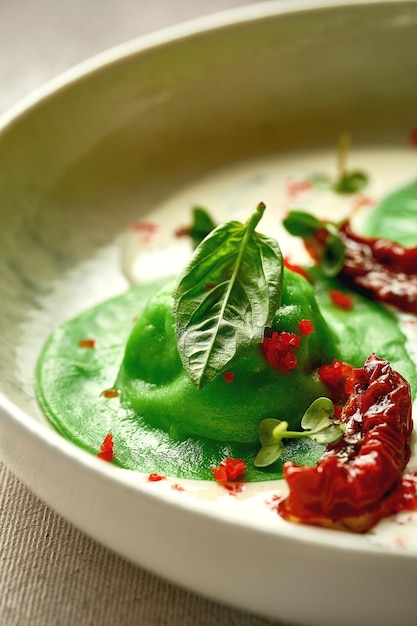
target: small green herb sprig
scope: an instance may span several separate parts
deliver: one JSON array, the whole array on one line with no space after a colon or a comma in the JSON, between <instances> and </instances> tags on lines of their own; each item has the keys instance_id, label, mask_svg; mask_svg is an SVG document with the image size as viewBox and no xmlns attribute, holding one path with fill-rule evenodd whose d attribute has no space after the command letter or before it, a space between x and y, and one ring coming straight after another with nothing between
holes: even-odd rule
<instances>
[{"instance_id":1,"label":"small green herb sprig","mask_svg":"<svg viewBox=\"0 0 417 626\"><path fill-rule=\"evenodd\" d=\"M335 179L325 174L316 174L310 179L314 187L331 190L342 195L352 195L361 191L369 184L369 177L367 173L362 170L355 169L350 171L347 167L348 155L350 150L351 140L349 134L344 134L339 138L336 158L337 164L337 175Z\"/></svg>"},{"instance_id":2,"label":"small green herb sprig","mask_svg":"<svg viewBox=\"0 0 417 626\"><path fill-rule=\"evenodd\" d=\"M355 170L349 171L347 168L347 159L351 143L351 137L347 134L345 134L340 137L338 145L337 157L338 177L333 186L334 191L341 194L353 194L361 191L368 185L368 175L361 170Z\"/></svg>"},{"instance_id":3,"label":"small green herb sprig","mask_svg":"<svg viewBox=\"0 0 417 626\"><path fill-rule=\"evenodd\" d=\"M270 326L276 311L281 303L283 271L283 258L277 241L255 231L266 207L261 202L245 224L233 220L217 227L197 247L191 260L178 279L173 295L174 301L173 314L176 321L177 345L184 368L199 389L229 369L231 365L247 355L254 347L262 342L265 327Z\"/></svg>"},{"instance_id":4,"label":"small green herb sprig","mask_svg":"<svg viewBox=\"0 0 417 626\"><path fill-rule=\"evenodd\" d=\"M343 266L345 253L344 245L339 233L338 226L330 222L325 222L320 220L311 214L300 210L294 210L289 212L283 221L283 225L291 235L305 239L317 239L318 233L325 233L325 241L321 242L323 246L322 255L320 261L320 266L324 275L328 277L334 277L340 272Z\"/></svg>"},{"instance_id":5,"label":"small green herb sprig","mask_svg":"<svg viewBox=\"0 0 417 626\"><path fill-rule=\"evenodd\" d=\"M326 445L337 442L343 435L345 429L344 425L335 421L334 416L334 406L332 401L326 397L320 397L313 402L305 413L301 421L301 426L304 431L289 431L287 422L272 418L267 418L261 421L258 428L258 432L261 446L253 464L257 467L267 467L275 462L282 454L284 450L284 446L283 439L305 438L309 438L317 443Z\"/></svg>"}]
</instances>

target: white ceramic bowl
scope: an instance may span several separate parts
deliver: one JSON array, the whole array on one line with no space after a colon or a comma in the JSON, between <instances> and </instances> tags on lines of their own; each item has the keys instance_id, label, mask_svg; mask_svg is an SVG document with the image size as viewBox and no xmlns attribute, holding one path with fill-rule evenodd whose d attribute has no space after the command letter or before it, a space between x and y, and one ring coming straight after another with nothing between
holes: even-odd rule
<instances>
[{"instance_id":1,"label":"white ceramic bowl","mask_svg":"<svg viewBox=\"0 0 417 626\"><path fill-rule=\"evenodd\" d=\"M417 1L308 3L288 0L261 4L184 25L134 41L95 58L60 77L8 113L0 122L0 246L3 260L0 275L1 321L0 325L1 377L0 453L3 460L41 498L85 532L131 560L182 585L227 603L278 618L316 626L357 624L386 626L415 624L417 551L373 542L365 537L275 522L275 516L262 521L230 504L223 506L167 489L151 489L140 476L112 467L78 449L55 433L44 420L34 399L33 370L42 342L57 323L127 287L117 259L119 238L131 220L149 214L203 174L249 159L301 149L333 147L341 131L350 130L357 144L398 144L417 122Z\"/></svg>"}]
</instances>

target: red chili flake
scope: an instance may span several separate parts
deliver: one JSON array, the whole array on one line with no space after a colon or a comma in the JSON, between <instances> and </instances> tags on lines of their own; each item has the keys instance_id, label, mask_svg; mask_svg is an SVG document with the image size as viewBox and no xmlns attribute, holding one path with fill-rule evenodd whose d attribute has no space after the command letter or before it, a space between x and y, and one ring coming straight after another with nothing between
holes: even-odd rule
<instances>
[{"instance_id":1,"label":"red chili flake","mask_svg":"<svg viewBox=\"0 0 417 626\"><path fill-rule=\"evenodd\" d=\"M140 233L142 243L146 244L150 243L152 239L160 228L159 225L151 222L135 221L131 225L131 229L136 232Z\"/></svg>"},{"instance_id":2,"label":"red chili flake","mask_svg":"<svg viewBox=\"0 0 417 626\"><path fill-rule=\"evenodd\" d=\"M288 179L286 185L286 195L289 200L295 200L301 195L310 190L313 186L311 180L300 180Z\"/></svg>"},{"instance_id":3,"label":"red chili flake","mask_svg":"<svg viewBox=\"0 0 417 626\"><path fill-rule=\"evenodd\" d=\"M114 454L113 449L113 438L111 433L108 433L105 438L100 448L100 452L96 455L100 458L108 462L112 462Z\"/></svg>"},{"instance_id":4,"label":"red chili flake","mask_svg":"<svg viewBox=\"0 0 417 626\"><path fill-rule=\"evenodd\" d=\"M223 377L226 383L230 384L233 383L234 377L235 377L235 373L233 372L225 372L223 375Z\"/></svg>"},{"instance_id":5,"label":"red chili flake","mask_svg":"<svg viewBox=\"0 0 417 626\"><path fill-rule=\"evenodd\" d=\"M245 486L243 483L239 482L224 482L222 486L229 492L232 494L240 493L244 490Z\"/></svg>"},{"instance_id":6,"label":"red chili flake","mask_svg":"<svg viewBox=\"0 0 417 626\"><path fill-rule=\"evenodd\" d=\"M214 288L216 286L215 283L208 283L204 285L204 289L206 290L210 290Z\"/></svg>"},{"instance_id":7,"label":"red chili flake","mask_svg":"<svg viewBox=\"0 0 417 626\"><path fill-rule=\"evenodd\" d=\"M179 492L183 492L185 491L184 487L183 487L177 483L173 483L171 486L172 489Z\"/></svg>"},{"instance_id":8,"label":"red chili flake","mask_svg":"<svg viewBox=\"0 0 417 626\"><path fill-rule=\"evenodd\" d=\"M86 348L94 348L95 346L95 340L93 339L80 339L78 343L79 347Z\"/></svg>"},{"instance_id":9,"label":"red chili flake","mask_svg":"<svg viewBox=\"0 0 417 626\"><path fill-rule=\"evenodd\" d=\"M158 474L159 473L150 473L147 478L148 482L158 482L166 479L166 477Z\"/></svg>"},{"instance_id":10,"label":"red chili flake","mask_svg":"<svg viewBox=\"0 0 417 626\"><path fill-rule=\"evenodd\" d=\"M222 460L219 466L212 468L213 477L216 481L225 482L229 480L236 480L242 476L246 468L246 463L242 459L230 457L226 457L226 458Z\"/></svg>"},{"instance_id":11,"label":"red chili flake","mask_svg":"<svg viewBox=\"0 0 417 626\"><path fill-rule=\"evenodd\" d=\"M416 146L417 148L417 126L410 131L409 138L411 145Z\"/></svg>"},{"instance_id":12,"label":"red chili flake","mask_svg":"<svg viewBox=\"0 0 417 626\"><path fill-rule=\"evenodd\" d=\"M331 300L333 304L341 308L348 310L352 309L354 301L353 296L344 293L338 290L334 289L329 289L329 295Z\"/></svg>"},{"instance_id":13,"label":"red chili flake","mask_svg":"<svg viewBox=\"0 0 417 626\"><path fill-rule=\"evenodd\" d=\"M107 389L103 391L103 397L107 398L109 399L114 398L119 396L119 391L116 389L110 388L112 389Z\"/></svg>"},{"instance_id":14,"label":"red chili flake","mask_svg":"<svg viewBox=\"0 0 417 626\"><path fill-rule=\"evenodd\" d=\"M282 371L287 371L293 369L297 366L297 356L292 352L300 346L300 336L294 333L284 331L278 332L274 330L270 336L265 334L262 346L263 350L269 362L273 368Z\"/></svg>"},{"instance_id":15,"label":"red chili flake","mask_svg":"<svg viewBox=\"0 0 417 626\"><path fill-rule=\"evenodd\" d=\"M282 500L282 494L273 494L270 500L266 500L265 503L270 509L273 513L274 512L278 513L279 508L279 504Z\"/></svg>"},{"instance_id":16,"label":"red chili flake","mask_svg":"<svg viewBox=\"0 0 417 626\"><path fill-rule=\"evenodd\" d=\"M354 212L358 210L360 208L369 207L375 205L375 199L369 196L363 195L361 194L359 195L353 199L353 202L351 211Z\"/></svg>"},{"instance_id":17,"label":"red chili flake","mask_svg":"<svg viewBox=\"0 0 417 626\"><path fill-rule=\"evenodd\" d=\"M219 466L215 467L212 468L212 473L215 480L221 482L226 482L228 478L227 475L227 470L225 466L221 464Z\"/></svg>"},{"instance_id":18,"label":"red chili flake","mask_svg":"<svg viewBox=\"0 0 417 626\"><path fill-rule=\"evenodd\" d=\"M298 324L301 334L305 336L314 332L314 328L313 324L311 320L305 319L303 319L298 322Z\"/></svg>"},{"instance_id":19,"label":"red chili flake","mask_svg":"<svg viewBox=\"0 0 417 626\"><path fill-rule=\"evenodd\" d=\"M288 258L289 257L285 257L284 260L284 266L291 271L292 271L299 274L305 278L309 281L310 281L310 277L308 273L302 266L295 264L292 263Z\"/></svg>"},{"instance_id":20,"label":"red chili flake","mask_svg":"<svg viewBox=\"0 0 417 626\"><path fill-rule=\"evenodd\" d=\"M353 390L353 380L354 370L353 366L337 359L333 359L331 363L323 365L319 368L318 373L319 376L324 385L329 389L332 399L336 401L341 399L345 395L349 395Z\"/></svg>"}]
</instances>

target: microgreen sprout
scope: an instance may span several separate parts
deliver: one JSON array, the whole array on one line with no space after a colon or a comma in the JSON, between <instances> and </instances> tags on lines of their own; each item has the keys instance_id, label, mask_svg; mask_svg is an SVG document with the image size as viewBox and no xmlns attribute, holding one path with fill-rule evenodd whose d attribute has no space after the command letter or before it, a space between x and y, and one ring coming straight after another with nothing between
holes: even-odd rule
<instances>
[{"instance_id":1,"label":"microgreen sprout","mask_svg":"<svg viewBox=\"0 0 417 626\"><path fill-rule=\"evenodd\" d=\"M317 443L326 445L337 442L343 435L345 428L344 424L335 421L334 414L334 406L332 401L326 397L320 397L313 402L305 413L301 421L302 431L288 431L288 422L272 418L263 419L259 424L258 431L261 447L255 459L254 464L257 467L266 467L272 464L281 456L284 449L283 439L309 438Z\"/></svg>"},{"instance_id":2,"label":"microgreen sprout","mask_svg":"<svg viewBox=\"0 0 417 626\"><path fill-rule=\"evenodd\" d=\"M341 194L352 194L357 193L367 186L368 181L368 177L366 173L360 170L347 171L347 159L350 148L351 140L349 135L345 134L340 137L338 145L337 155L338 177L333 186L334 191Z\"/></svg>"},{"instance_id":3,"label":"microgreen sprout","mask_svg":"<svg viewBox=\"0 0 417 626\"><path fill-rule=\"evenodd\" d=\"M351 142L351 138L347 133L340 136L338 143L336 159L337 174L335 178L329 175L321 173L314 174L309 180L316 189L331 190L339 194L346 195L359 193L368 185L369 177L363 170L353 169L355 170L348 170L347 165Z\"/></svg>"}]
</instances>

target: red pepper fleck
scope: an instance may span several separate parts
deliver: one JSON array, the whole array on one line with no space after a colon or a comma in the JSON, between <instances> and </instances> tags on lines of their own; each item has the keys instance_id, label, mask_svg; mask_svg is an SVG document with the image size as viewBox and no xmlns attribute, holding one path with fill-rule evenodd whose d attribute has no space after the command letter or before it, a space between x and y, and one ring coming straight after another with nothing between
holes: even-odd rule
<instances>
[{"instance_id":1,"label":"red pepper fleck","mask_svg":"<svg viewBox=\"0 0 417 626\"><path fill-rule=\"evenodd\" d=\"M375 199L369 196L364 195L360 194L353 199L353 202L351 211L354 212L358 210L359 208L368 207L375 205Z\"/></svg>"},{"instance_id":2,"label":"red pepper fleck","mask_svg":"<svg viewBox=\"0 0 417 626\"><path fill-rule=\"evenodd\" d=\"M298 466L291 462L284 463L284 475L290 489L290 494L279 506L279 513L287 520L334 528L348 529L357 532L366 532L381 519L406 508L408 495L412 508L417 506L416 487L413 480L405 479L402 475L410 457L410 444L413 427L411 412L412 402L409 384L399 373L392 369L388 361L379 358L373 354L366 361L363 368L353 370L354 389L341 413L341 420L345 425L345 433L337 443L328 446L316 467Z\"/></svg>"},{"instance_id":3,"label":"red pepper fleck","mask_svg":"<svg viewBox=\"0 0 417 626\"><path fill-rule=\"evenodd\" d=\"M282 494L278 493L280 494L273 494L270 500L266 500L265 503L270 509L273 512L277 513L279 509L279 504L282 500Z\"/></svg>"},{"instance_id":4,"label":"red pepper fleck","mask_svg":"<svg viewBox=\"0 0 417 626\"><path fill-rule=\"evenodd\" d=\"M212 473L215 480L221 482L226 482L228 478L227 475L227 470L225 466L221 464L219 466L215 467L212 468Z\"/></svg>"},{"instance_id":5,"label":"red pepper fleck","mask_svg":"<svg viewBox=\"0 0 417 626\"><path fill-rule=\"evenodd\" d=\"M158 482L166 479L166 477L158 474L159 473L150 473L147 478L148 482Z\"/></svg>"},{"instance_id":6,"label":"red pepper fleck","mask_svg":"<svg viewBox=\"0 0 417 626\"><path fill-rule=\"evenodd\" d=\"M222 485L225 489L233 495L237 493L241 493L244 489L245 487L244 483L238 482L224 482Z\"/></svg>"},{"instance_id":7,"label":"red pepper fleck","mask_svg":"<svg viewBox=\"0 0 417 626\"><path fill-rule=\"evenodd\" d=\"M95 340L93 339L80 339L78 343L79 347L86 348L94 348L95 346Z\"/></svg>"},{"instance_id":8,"label":"red pepper fleck","mask_svg":"<svg viewBox=\"0 0 417 626\"><path fill-rule=\"evenodd\" d=\"M300 336L294 333L283 331L279 332L273 331L271 335L265 334L262 347L266 357L273 368L282 371L288 371L295 368L297 365L297 356L292 352L300 346Z\"/></svg>"},{"instance_id":9,"label":"red pepper fleck","mask_svg":"<svg viewBox=\"0 0 417 626\"><path fill-rule=\"evenodd\" d=\"M410 131L409 137L410 143L410 144L417 147L417 126Z\"/></svg>"},{"instance_id":10,"label":"red pepper fleck","mask_svg":"<svg viewBox=\"0 0 417 626\"><path fill-rule=\"evenodd\" d=\"M246 463L242 459L230 457L226 457L226 458L222 460L219 466L212 468L213 477L216 481L225 482L229 480L235 480L241 477L244 473L246 469Z\"/></svg>"},{"instance_id":11,"label":"red pepper fleck","mask_svg":"<svg viewBox=\"0 0 417 626\"><path fill-rule=\"evenodd\" d=\"M230 384L233 383L234 377L235 377L235 373L233 372L225 372L223 375L223 377L226 383Z\"/></svg>"},{"instance_id":12,"label":"red pepper fleck","mask_svg":"<svg viewBox=\"0 0 417 626\"><path fill-rule=\"evenodd\" d=\"M204 289L208 291L209 290L213 289L216 286L215 283L208 283L204 285Z\"/></svg>"},{"instance_id":13,"label":"red pepper fleck","mask_svg":"<svg viewBox=\"0 0 417 626\"><path fill-rule=\"evenodd\" d=\"M309 281L311 280L309 275L307 271L301 266L296 264L294 264L287 258L289 257L285 257L284 260L284 266L291 271L292 271L299 274L305 278Z\"/></svg>"},{"instance_id":14,"label":"red pepper fleck","mask_svg":"<svg viewBox=\"0 0 417 626\"><path fill-rule=\"evenodd\" d=\"M306 179L307 180L300 180L288 179L286 185L286 195L289 200L296 200L299 196L312 189L313 185L311 181Z\"/></svg>"},{"instance_id":15,"label":"red pepper fleck","mask_svg":"<svg viewBox=\"0 0 417 626\"><path fill-rule=\"evenodd\" d=\"M338 290L334 289L329 289L329 295L331 300L333 304L340 308L348 310L352 309L354 301L353 296L344 293Z\"/></svg>"},{"instance_id":16,"label":"red pepper fleck","mask_svg":"<svg viewBox=\"0 0 417 626\"><path fill-rule=\"evenodd\" d=\"M173 483L171 486L172 489L179 492L183 492L185 491L184 487L183 487L177 483Z\"/></svg>"},{"instance_id":17,"label":"red pepper fleck","mask_svg":"<svg viewBox=\"0 0 417 626\"><path fill-rule=\"evenodd\" d=\"M131 225L132 230L141 234L141 239L143 244L149 244L152 240L160 228L161 227L157 224L150 222L134 221Z\"/></svg>"},{"instance_id":18,"label":"red pepper fleck","mask_svg":"<svg viewBox=\"0 0 417 626\"><path fill-rule=\"evenodd\" d=\"M328 388L330 395L333 401L337 401L341 399L346 399L345 396L351 394L354 371L353 366L338 359L333 359L331 363L320 366L318 373L319 376L324 385Z\"/></svg>"},{"instance_id":19,"label":"red pepper fleck","mask_svg":"<svg viewBox=\"0 0 417 626\"><path fill-rule=\"evenodd\" d=\"M311 320L305 319L303 319L298 322L298 324L301 334L305 336L314 332L314 328L313 324Z\"/></svg>"},{"instance_id":20,"label":"red pepper fleck","mask_svg":"<svg viewBox=\"0 0 417 626\"><path fill-rule=\"evenodd\" d=\"M111 433L108 433L105 438L100 448L100 452L97 454L98 458L99 458L108 462L112 462L114 454L113 449L113 438Z\"/></svg>"},{"instance_id":21,"label":"red pepper fleck","mask_svg":"<svg viewBox=\"0 0 417 626\"><path fill-rule=\"evenodd\" d=\"M112 389L107 389L103 391L103 397L107 398L109 399L114 398L119 396L119 391L116 389L110 388Z\"/></svg>"}]
</instances>

